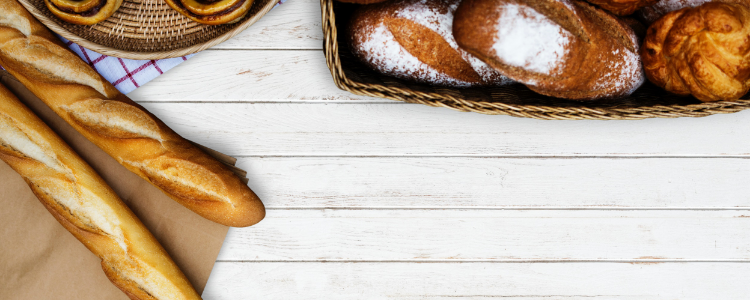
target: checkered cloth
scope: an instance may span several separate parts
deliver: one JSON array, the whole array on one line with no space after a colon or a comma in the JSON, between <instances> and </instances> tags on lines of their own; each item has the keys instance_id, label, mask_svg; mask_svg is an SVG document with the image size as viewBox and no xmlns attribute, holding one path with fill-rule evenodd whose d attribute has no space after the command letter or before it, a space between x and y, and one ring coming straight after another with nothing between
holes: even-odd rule
<instances>
[{"instance_id":1,"label":"checkered cloth","mask_svg":"<svg viewBox=\"0 0 750 300\"><path fill-rule=\"evenodd\" d=\"M173 68L194 55L195 54L176 58L156 60L133 60L125 59L103 55L85 48L66 39L59 37L63 42L86 62L90 65L121 92L126 94L145 84L167 71ZM275 8L289 0L281 0L274 8Z\"/></svg>"}]
</instances>

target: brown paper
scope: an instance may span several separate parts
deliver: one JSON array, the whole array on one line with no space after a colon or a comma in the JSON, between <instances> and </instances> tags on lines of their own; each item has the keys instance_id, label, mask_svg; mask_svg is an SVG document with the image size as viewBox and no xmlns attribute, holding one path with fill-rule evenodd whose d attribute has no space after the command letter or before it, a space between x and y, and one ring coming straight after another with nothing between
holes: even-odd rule
<instances>
[{"instance_id":1,"label":"brown paper","mask_svg":"<svg viewBox=\"0 0 750 300\"><path fill-rule=\"evenodd\" d=\"M0 299L129 299L107 279L96 256L89 251L54 219L33 194L24 180L5 163L0 160ZM162 192L119 164L112 158L77 132L6 72L0 70L0 81L12 91L71 146L78 154L92 166L134 212L154 235L185 274L198 292L202 293L229 228L206 220L175 202ZM222 160L231 162L231 157L224 156Z\"/></svg>"}]
</instances>

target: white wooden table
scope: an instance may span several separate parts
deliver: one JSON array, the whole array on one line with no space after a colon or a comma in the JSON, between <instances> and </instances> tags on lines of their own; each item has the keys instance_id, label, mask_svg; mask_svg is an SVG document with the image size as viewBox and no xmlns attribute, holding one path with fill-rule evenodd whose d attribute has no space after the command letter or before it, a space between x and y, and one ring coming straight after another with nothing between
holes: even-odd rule
<instances>
[{"instance_id":1,"label":"white wooden table","mask_svg":"<svg viewBox=\"0 0 750 300\"><path fill-rule=\"evenodd\" d=\"M204 294L205 299L574 299L750 299L750 112L693 119L652 119L640 121L545 121L475 114L352 95L335 87L324 61L319 2L315 0L292 0L273 11L240 36L202 53L130 95L187 138L240 158L239 166L249 171L250 185L268 206L267 218L257 226L230 231Z\"/></svg>"}]
</instances>

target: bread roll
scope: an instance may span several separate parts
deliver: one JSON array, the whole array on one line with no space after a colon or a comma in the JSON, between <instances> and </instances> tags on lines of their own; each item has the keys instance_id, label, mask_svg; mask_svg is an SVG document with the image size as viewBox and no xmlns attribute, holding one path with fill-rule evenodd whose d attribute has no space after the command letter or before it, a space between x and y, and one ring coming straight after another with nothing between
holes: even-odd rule
<instances>
[{"instance_id":1,"label":"bread roll","mask_svg":"<svg viewBox=\"0 0 750 300\"><path fill-rule=\"evenodd\" d=\"M638 41L632 29L612 15L579 1L558 0L464 0L458 8L453 25L453 32L459 45L468 52L475 55L513 80L526 84L531 89L541 94L568 99L585 100L622 97L630 94L642 84L645 78L638 53Z\"/></svg>"},{"instance_id":2,"label":"bread roll","mask_svg":"<svg viewBox=\"0 0 750 300\"><path fill-rule=\"evenodd\" d=\"M254 225L265 216L264 206L254 193L231 170L178 135L153 115L118 91L76 55L68 49L14 0L0 0L0 64L79 132L126 167L162 190L173 199L202 216L221 224L238 227Z\"/></svg>"},{"instance_id":3,"label":"bread roll","mask_svg":"<svg viewBox=\"0 0 750 300\"><path fill-rule=\"evenodd\" d=\"M233 23L238 21L245 16L252 5L253 0L164 0L169 6L181 14L199 23L210 25L216 25Z\"/></svg>"},{"instance_id":4,"label":"bread roll","mask_svg":"<svg viewBox=\"0 0 750 300\"><path fill-rule=\"evenodd\" d=\"M629 15L633 13L640 8L648 6L653 4L659 0L585 0L600 7L616 15L620 16L624 16Z\"/></svg>"},{"instance_id":5,"label":"bread roll","mask_svg":"<svg viewBox=\"0 0 750 300\"><path fill-rule=\"evenodd\" d=\"M370 67L384 74L408 80L436 85L458 87L500 85L510 82L507 78L476 58L459 48L451 32L453 13L461 0L399 0L360 7L353 15L348 34L354 55Z\"/></svg>"},{"instance_id":6,"label":"bread roll","mask_svg":"<svg viewBox=\"0 0 750 300\"><path fill-rule=\"evenodd\" d=\"M750 90L750 8L744 4L738 4L713 2L704 4L695 8L686 8L666 14L650 26L644 42L642 54L646 74L651 82L673 93L681 95L692 95L702 101L733 100L738 99Z\"/></svg>"},{"instance_id":7,"label":"bread roll","mask_svg":"<svg viewBox=\"0 0 750 300\"><path fill-rule=\"evenodd\" d=\"M119 288L132 299L201 299L190 283L152 235L106 183L48 127L0 83L0 158L21 175L41 202L54 217L92 252L99 257L106 276ZM24 230L20 227L12 230Z\"/></svg>"},{"instance_id":8,"label":"bread roll","mask_svg":"<svg viewBox=\"0 0 750 300\"><path fill-rule=\"evenodd\" d=\"M660 0L653 4L642 8L639 12L640 17L644 20L645 23L650 24L654 22L662 16L670 12L678 10L684 8L692 7L696 7L706 3L714 1L715 0Z\"/></svg>"},{"instance_id":9,"label":"bread roll","mask_svg":"<svg viewBox=\"0 0 750 300\"><path fill-rule=\"evenodd\" d=\"M67 22L80 25L92 25L100 22L110 17L120 6L123 0L44 0L45 4L52 13L59 18Z\"/></svg>"}]
</instances>

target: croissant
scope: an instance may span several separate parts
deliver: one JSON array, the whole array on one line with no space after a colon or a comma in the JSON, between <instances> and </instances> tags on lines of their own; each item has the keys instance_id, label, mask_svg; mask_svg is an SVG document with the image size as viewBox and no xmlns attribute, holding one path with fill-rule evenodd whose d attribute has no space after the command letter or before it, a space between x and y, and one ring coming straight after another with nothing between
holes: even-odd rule
<instances>
[{"instance_id":1,"label":"croissant","mask_svg":"<svg viewBox=\"0 0 750 300\"><path fill-rule=\"evenodd\" d=\"M170 7L189 18L199 23L210 25L217 25L237 22L246 15L254 0L165 0Z\"/></svg>"},{"instance_id":2,"label":"croissant","mask_svg":"<svg viewBox=\"0 0 750 300\"><path fill-rule=\"evenodd\" d=\"M654 4L660 0L585 0L600 7L616 15L620 16L624 16L629 15L633 13L637 10L642 8Z\"/></svg>"},{"instance_id":3,"label":"croissant","mask_svg":"<svg viewBox=\"0 0 750 300\"><path fill-rule=\"evenodd\" d=\"M693 8L686 8L666 14L649 27L642 50L644 67L648 80L670 92L681 95L692 95L701 101L736 100L750 90L750 7L739 3L722 3L712 2Z\"/></svg>"},{"instance_id":4,"label":"croissant","mask_svg":"<svg viewBox=\"0 0 750 300\"><path fill-rule=\"evenodd\" d=\"M59 18L67 22L80 25L92 25L102 21L110 17L120 6L123 0L83 0L79 1L73 0L44 0L45 4L52 13Z\"/></svg>"}]
</instances>

